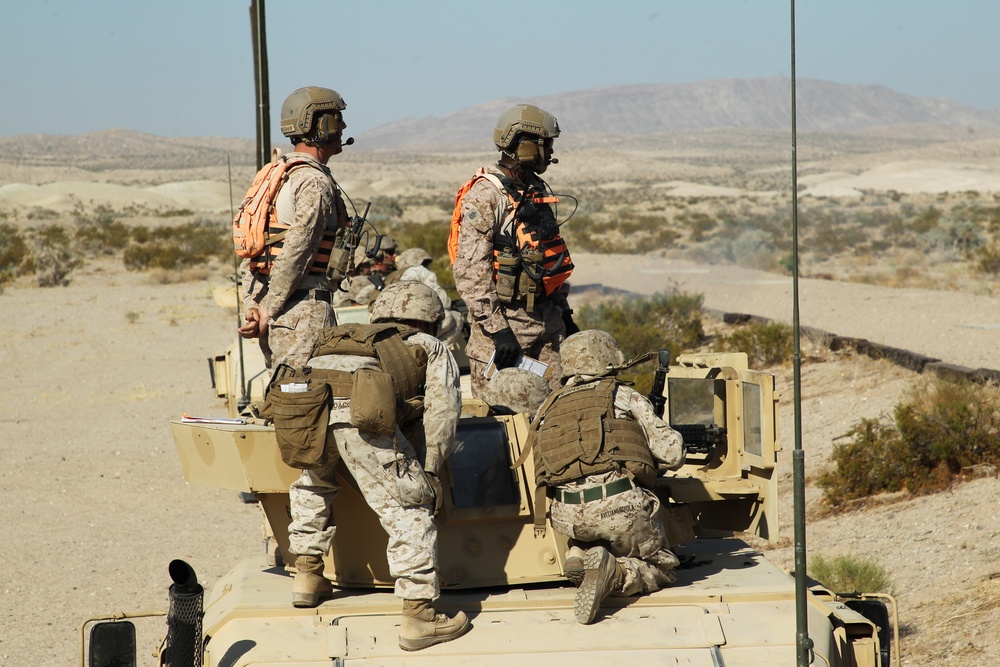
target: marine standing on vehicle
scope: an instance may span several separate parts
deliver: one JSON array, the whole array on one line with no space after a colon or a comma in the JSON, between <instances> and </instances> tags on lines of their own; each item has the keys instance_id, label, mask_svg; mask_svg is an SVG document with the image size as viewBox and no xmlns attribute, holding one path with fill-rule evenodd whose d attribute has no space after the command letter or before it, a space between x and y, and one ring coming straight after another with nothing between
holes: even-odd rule
<instances>
[{"instance_id":1,"label":"marine standing on vehicle","mask_svg":"<svg viewBox=\"0 0 1000 667\"><path fill-rule=\"evenodd\" d=\"M266 217L268 241L259 254L244 259L241 265L241 279L246 322L238 330L243 338L258 338L268 369L274 369L283 362L298 368L306 364L319 331L336 323L330 297L336 288L327 276L327 269L337 230L348 224L347 212L339 187L326 164L331 157L342 152L344 123L342 112L347 106L339 93L330 89L310 86L298 89L288 96L281 108L281 131L294 144L294 151L277 159L284 162L286 181L274 184L279 188L272 201L263 203L259 211ZM249 195L240 214L251 200Z\"/></svg>"},{"instance_id":2,"label":"marine standing on vehicle","mask_svg":"<svg viewBox=\"0 0 1000 667\"><path fill-rule=\"evenodd\" d=\"M462 611L451 618L435 611L432 603L440 594L437 558L437 527L432 519L444 496L437 474L453 448L461 401L458 365L444 344L434 336L444 315L438 296L424 284L400 282L385 288L371 306L371 325L351 324L325 329L309 363L313 370L335 371L329 381L334 399L328 424L337 448L320 468L304 469L290 488L289 543L297 571L291 592L294 607L314 607L333 592L330 582L323 576L324 556L331 549L337 525L330 509L339 488L335 476L336 464L342 460L389 536L387 558L397 597L403 598L403 618L399 643L404 650L417 650L459 637L469 629L469 621ZM401 429L421 417L423 421L424 454L422 461Z\"/></svg>"},{"instance_id":3,"label":"marine standing on vehicle","mask_svg":"<svg viewBox=\"0 0 1000 667\"><path fill-rule=\"evenodd\" d=\"M495 166L482 168L458 193L449 246L458 291L468 307L471 334L465 351L469 358L473 394L479 396L486 384L485 371L492 356L498 370L515 365L521 353L550 365L553 389L559 387L559 345L566 335L578 330L572 319L565 282L574 267L551 206L556 200L540 176L554 160L553 141L561 133L555 116L533 105L519 104L502 113L494 132L494 142L501 155Z\"/></svg>"},{"instance_id":4,"label":"marine standing on vehicle","mask_svg":"<svg viewBox=\"0 0 1000 667\"><path fill-rule=\"evenodd\" d=\"M680 562L668 548L665 528L658 514L661 503L650 489L657 473L656 460L672 470L680 469L685 460L682 436L656 415L649 400L615 377L626 360L614 337L604 331L586 330L568 337L562 344L562 373L565 386L548 397L533 420L525 453L533 448L536 468L535 530L544 531L546 487L551 490L551 524L556 531L568 536L570 548L566 561L566 576L578 587L573 610L579 623L592 624L602 600L610 594L634 595L651 593L677 580L673 570Z\"/></svg>"}]
</instances>

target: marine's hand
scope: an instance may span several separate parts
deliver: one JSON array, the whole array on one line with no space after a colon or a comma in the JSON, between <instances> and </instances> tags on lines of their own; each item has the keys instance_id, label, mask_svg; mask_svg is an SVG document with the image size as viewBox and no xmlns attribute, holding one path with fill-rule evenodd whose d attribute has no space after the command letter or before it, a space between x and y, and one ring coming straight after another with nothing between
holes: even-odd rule
<instances>
[{"instance_id":1,"label":"marine's hand","mask_svg":"<svg viewBox=\"0 0 1000 667\"><path fill-rule=\"evenodd\" d=\"M495 355L494 360L497 370L514 366L521 353L521 348L514 334L510 328L506 328L493 334L492 337L495 347Z\"/></svg>"},{"instance_id":2,"label":"marine's hand","mask_svg":"<svg viewBox=\"0 0 1000 667\"><path fill-rule=\"evenodd\" d=\"M259 338L266 335L270 317L265 308L248 308L245 314L245 321L244 325L238 328L239 335L244 338Z\"/></svg>"},{"instance_id":3,"label":"marine's hand","mask_svg":"<svg viewBox=\"0 0 1000 667\"><path fill-rule=\"evenodd\" d=\"M563 310L562 317L566 330L566 337L580 332L580 329L573 319L572 315L573 311L572 309Z\"/></svg>"}]
</instances>

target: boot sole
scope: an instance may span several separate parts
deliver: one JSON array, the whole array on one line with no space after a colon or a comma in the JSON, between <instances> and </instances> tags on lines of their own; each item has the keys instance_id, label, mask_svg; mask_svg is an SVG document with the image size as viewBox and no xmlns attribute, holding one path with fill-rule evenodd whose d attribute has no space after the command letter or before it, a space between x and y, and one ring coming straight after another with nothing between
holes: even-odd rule
<instances>
[{"instance_id":1,"label":"boot sole","mask_svg":"<svg viewBox=\"0 0 1000 667\"><path fill-rule=\"evenodd\" d=\"M454 632L447 635L443 635L418 639L409 639L399 636L399 645L402 650L409 651L417 651L441 643L447 642L458 638L467 633L471 627L471 623L467 622L465 625Z\"/></svg>"},{"instance_id":2,"label":"boot sole","mask_svg":"<svg viewBox=\"0 0 1000 667\"><path fill-rule=\"evenodd\" d=\"M574 614L578 622L582 624L589 624L593 622L601 602L610 592L616 566L616 560L607 550L601 547L596 547L587 551L584 558L585 573L574 600Z\"/></svg>"},{"instance_id":3,"label":"boot sole","mask_svg":"<svg viewBox=\"0 0 1000 667\"><path fill-rule=\"evenodd\" d=\"M582 558L571 558L566 561L564 576L571 582L573 586L579 588L583 581L585 574L585 566Z\"/></svg>"}]
</instances>

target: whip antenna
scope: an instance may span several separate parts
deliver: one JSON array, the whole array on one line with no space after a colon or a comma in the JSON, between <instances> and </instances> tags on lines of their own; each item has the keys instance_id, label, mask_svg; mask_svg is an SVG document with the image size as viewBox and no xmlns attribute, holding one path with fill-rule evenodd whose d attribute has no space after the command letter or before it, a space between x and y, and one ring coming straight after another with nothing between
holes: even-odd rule
<instances>
[{"instance_id":1,"label":"whip antenna","mask_svg":"<svg viewBox=\"0 0 1000 667\"><path fill-rule=\"evenodd\" d=\"M796 667L808 667L811 662L813 643L808 635L807 580L805 508L805 479L804 452L802 446L801 405L801 360L800 347L798 229L797 210L798 197L797 178L796 75L795 48L795 0L791 0L791 63L790 78L791 100L791 161L792 183L791 218L792 236L792 277L793 311L792 316L793 338L793 404L794 412L793 487L794 527L794 568L796 611Z\"/></svg>"},{"instance_id":2,"label":"whip antenna","mask_svg":"<svg viewBox=\"0 0 1000 667\"><path fill-rule=\"evenodd\" d=\"M246 384L244 358L243 339L240 335L238 339L239 359L239 377L241 392L241 397L237 404L237 412L242 413L243 409L250 403ZM241 294L240 263L239 258L234 255L235 277L234 281L235 291L237 322L237 329L243 324L241 308ZM231 214L231 219L235 219L235 213L233 199L231 163L231 158L227 153L227 165Z\"/></svg>"}]
</instances>

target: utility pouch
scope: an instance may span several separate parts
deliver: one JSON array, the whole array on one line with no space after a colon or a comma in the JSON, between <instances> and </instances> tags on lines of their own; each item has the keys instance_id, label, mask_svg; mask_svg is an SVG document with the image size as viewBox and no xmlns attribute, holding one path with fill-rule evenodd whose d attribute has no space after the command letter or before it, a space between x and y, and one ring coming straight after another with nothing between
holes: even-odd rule
<instances>
[{"instance_id":1,"label":"utility pouch","mask_svg":"<svg viewBox=\"0 0 1000 667\"><path fill-rule=\"evenodd\" d=\"M506 251L497 255L496 259L498 266L496 284L496 293L499 301L507 306L516 299L517 295L518 282L520 271L520 259Z\"/></svg>"},{"instance_id":2,"label":"utility pouch","mask_svg":"<svg viewBox=\"0 0 1000 667\"><path fill-rule=\"evenodd\" d=\"M273 385L268 392L271 403L276 438L283 462L291 467L299 469L316 469L327 462L327 437L331 394L330 387L325 381L297 380L293 382ZM297 391L285 391L283 386L287 389L297 389Z\"/></svg>"},{"instance_id":3,"label":"utility pouch","mask_svg":"<svg viewBox=\"0 0 1000 667\"><path fill-rule=\"evenodd\" d=\"M357 428L376 432L383 435L392 436L396 428L396 395L392 378L389 374L382 371L368 368L360 368L353 373L350 407L350 423Z\"/></svg>"},{"instance_id":4,"label":"utility pouch","mask_svg":"<svg viewBox=\"0 0 1000 667\"><path fill-rule=\"evenodd\" d=\"M520 273L518 284L518 292L520 296L526 299L526 310L530 312L534 311L535 303L541 290L541 283L540 279L543 269L542 263L544 256L542 252L535 250L524 250L521 259L524 267Z\"/></svg>"},{"instance_id":5,"label":"utility pouch","mask_svg":"<svg viewBox=\"0 0 1000 667\"><path fill-rule=\"evenodd\" d=\"M327 279L335 286L340 285L341 281L348 276L349 270L349 264L351 257L351 253L344 249L335 247L331 249L329 261L326 274Z\"/></svg>"}]
</instances>

